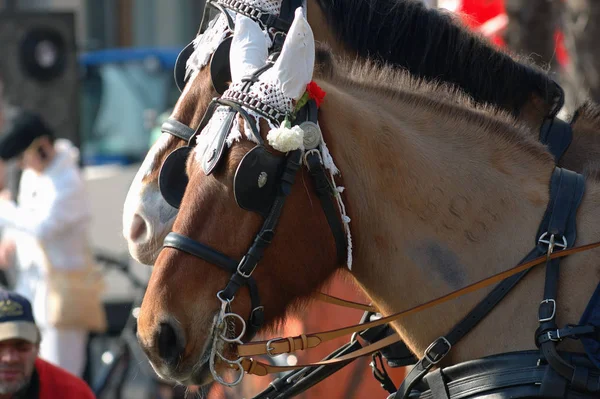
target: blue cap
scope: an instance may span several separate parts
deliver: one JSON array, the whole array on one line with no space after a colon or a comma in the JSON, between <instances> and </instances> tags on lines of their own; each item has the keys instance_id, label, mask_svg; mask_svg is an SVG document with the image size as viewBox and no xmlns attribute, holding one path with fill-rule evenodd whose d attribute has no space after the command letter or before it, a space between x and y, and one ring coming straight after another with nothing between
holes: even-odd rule
<instances>
[{"instance_id":1,"label":"blue cap","mask_svg":"<svg viewBox=\"0 0 600 399\"><path fill-rule=\"evenodd\" d=\"M31 303L24 297L14 292L3 289L0 289L0 341L12 339L22 339L34 343L39 343L39 332L33 315Z\"/></svg>"}]
</instances>

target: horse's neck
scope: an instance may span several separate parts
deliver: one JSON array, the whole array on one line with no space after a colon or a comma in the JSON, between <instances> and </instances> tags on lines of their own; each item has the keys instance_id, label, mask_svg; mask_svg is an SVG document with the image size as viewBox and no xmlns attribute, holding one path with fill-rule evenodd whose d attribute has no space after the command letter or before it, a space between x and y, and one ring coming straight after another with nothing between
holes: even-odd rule
<instances>
[{"instance_id":1,"label":"horse's neck","mask_svg":"<svg viewBox=\"0 0 600 399\"><path fill-rule=\"evenodd\" d=\"M473 126L451 121L451 116L399 103L395 115L377 108L377 98L362 94L360 99L324 82L328 96L320 118L326 140L344 180L346 205L350 212L354 249L353 273L358 282L386 315L443 295L515 265L531 250L548 201L548 186L553 168L551 158L529 153ZM542 269L533 271L476 330L481 335L470 334L468 344L453 350L455 361L510 350L532 348L535 328L537 305L541 299L544 275ZM412 349L419 355L432 340L447 333L489 290L485 290L400 321L395 326ZM578 295L573 295L560 304L576 312L570 322L577 322L584 304L593 290L593 284ZM590 227L582 230L579 243L591 241ZM568 287L575 282L567 277L562 280ZM494 343L485 339L494 336Z\"/></svg>"}]
</instances>

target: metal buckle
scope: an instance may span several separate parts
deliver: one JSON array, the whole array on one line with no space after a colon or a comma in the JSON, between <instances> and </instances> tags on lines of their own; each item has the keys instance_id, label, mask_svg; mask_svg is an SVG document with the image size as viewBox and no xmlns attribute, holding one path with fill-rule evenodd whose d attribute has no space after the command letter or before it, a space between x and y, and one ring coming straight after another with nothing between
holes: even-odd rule
<instances>
[{"instance_id":1,"label":"metal buckle","mask_svg":"<svg viewBox=\"0 0 600 399\"><path fill-rule=\"evenodd\" d=\"M562 238L562 243L558 242L556 242L554 234L551 234L549 239L544 239L548 236L549 232L545 232L539 237L538 241L538 245L539 244L543 243L548 245L548 256L553 253L554 249L554 247L567 248L568 244L566 239L564 235L559 237Z\"/></svg>"},{"instance_id":2,"label":"metal buckle","mask_svg":"<svg viewBox=\"0 0 600 399\"><path fill-rule=\"evenodd\" d=\"M317 154L318 159L320 164L323 165L323 161L321 153L317 148L316 148L305 151L303 157L304 165L306 165L308 170L310 171L310 168L307 159L310 154Z\"/></svg>"},{"instance_id":3,"label":"metal buckle","mask_svg":"<svg viewBox=\"0 0 600 399\"><path fill-rule=\"evenodd\" d=\"M553 299L545 299L540 302L540 306L545 303L552 303L553 307L552 309L552 313L550 317L544 318L537 320L540 322L545 322L550 321L555 318L556 312L556 301Z\"/></svg>"},{"instance_id":4,"label":"metal buckle","mask_svg":"<svg viewBox=\"0 0 600 399\"><path fill-rule=\"evenodd\" d=\"M432 365L434 365L438 363L447 355L450 350L452 346L448 340L443 336L442 336L437 339L431 344L429 346L424 352L424 358L428 360ZM442 342L448 346L447 350L439 355L439 358L435 361L430 354L430 352L437 343Z\"/></svg>"},{"instance_id":5,"label":"metal buckle","mask_svg":"<svg viewBox=\"0 0 600 399\"><path fill-rule=\"evenodd\" d=\"M247 257L245 254L244 256L238 265L237 270L237 274L238 274L244 278L246 279L250 278L252 274L256 268L258 264L258 263L254 265L254 266L247 274L242 271L241 272L241 267L244 263Z\"/></svg>"},{"instance_id":6,"label":"metal buckle","mask_svg":"<svg viewBox=\"0 0 600 399\"><path fill-rule=\"evenodd\" d=\"M556 334L556 338L553 338L551 333L554 331L548 331L547 333L547 336L550 341L558 342L562 340L560 336L560 331L558 328L556 331L555 329Z\"/></svg>"},{"instance_id":7,"label":"metal buckle","mask_svg":"<svg viewBox=\"0 0 600 399\"><path fill-rule=\"evenodd\" d=\"M272 357L278 356L278 354L273 354L270 352L276 348L271 347L271 343L274 341L276 341L282 339L281 337L277 337L279 338L270 339L266 344L266 351L269 356Z\"/></svg>"}]
</instances>

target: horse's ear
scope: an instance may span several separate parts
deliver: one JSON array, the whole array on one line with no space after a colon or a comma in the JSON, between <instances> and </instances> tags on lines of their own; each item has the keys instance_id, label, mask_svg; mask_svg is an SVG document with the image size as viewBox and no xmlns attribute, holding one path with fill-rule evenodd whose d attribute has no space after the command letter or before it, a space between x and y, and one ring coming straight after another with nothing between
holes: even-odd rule
<instances>
[{"instance_id":1,"label":"horse's ear","mask_svg":"<svg viewBox=\"0 0 600 399\"><path fill-rule=\"evenodd\" d=\"M290 28L283 46L282 51L273 68L264 74L272 75L264 78L275 82L279 86L286 97L298 100L304 93L306 89L306 85L312 80L315 58L315 48L313 32L303 13L302 6L295 11L295 18Z\"/></svg>"},{"instance_id":2,"label":"horse's ear","mask_svg":"<svg viewBox=\"0 0 600 399\"><path fill-rule=\"evenodd\" d=\"M249 75L266 64L268 56L268 43L265 34L257 23L249 18L238 13L236 18L235 27L230 52L230 65L232 82L240 82L243 77Z\"/></svg>"}]
</instances>

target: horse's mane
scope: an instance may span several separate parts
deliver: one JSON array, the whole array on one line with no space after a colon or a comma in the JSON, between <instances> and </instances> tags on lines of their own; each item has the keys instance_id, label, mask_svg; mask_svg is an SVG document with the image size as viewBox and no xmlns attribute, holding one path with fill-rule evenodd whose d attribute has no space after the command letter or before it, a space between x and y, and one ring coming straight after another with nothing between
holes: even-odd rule
<instances>
[{"instance_id":1,"label":"horse's mane","mask_svg":"<svg viewBox=\"0 0 600 399\"><path fill-rule=\"evenodd\" d=\"M405 0L315 0L342 43L363 57L367 57L405 68L414 75L431 80L441 80L458 85L477 102L497 105L517 115L531 94L537 94L549 104L556 104L555 113L562 104L556 101L563 97L561 88L541 70L523 60L518 60L495 48L482 37L475 34L461 24L452 13L430 8L420 1Z\"/></svg>"},{"instance_id":2,"label":"horse's mane","mask_svg":"<svg viewBox=\"0 0 600 399\"><path fill-rule=\"evenodd\" d=\"M492 135L525 150L531 155L539 159L552 159L546 147L533 137L527 127L507 112L494 106L478 103L455 86L442 82L428 80L416 77L404 70L366 59L358 59L350 61L334 56L328 47L318 45L316 53L315 78L352 90L368 93L376 92L378 97L407 104L415 108L429 108L439 116L455 122L456 127L467 124L484 133Z\"/></svg>"}]
</instances>

